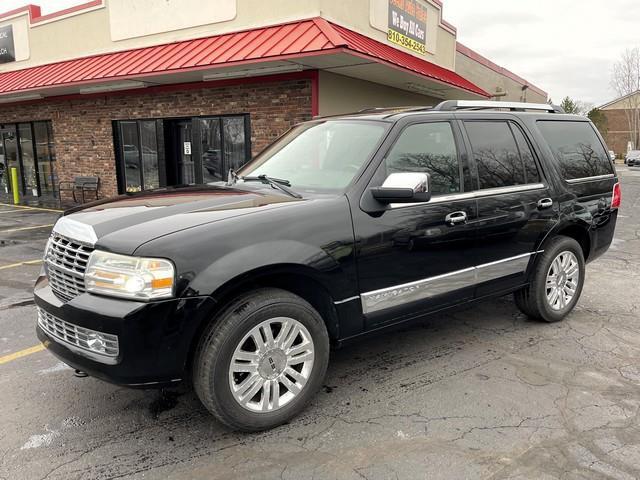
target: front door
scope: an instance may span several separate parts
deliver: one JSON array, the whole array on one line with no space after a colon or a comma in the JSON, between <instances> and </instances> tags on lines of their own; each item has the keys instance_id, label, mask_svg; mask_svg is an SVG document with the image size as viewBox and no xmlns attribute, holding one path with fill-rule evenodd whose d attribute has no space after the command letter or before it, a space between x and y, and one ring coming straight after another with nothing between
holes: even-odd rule
<instances>
[{"instance_id":1,"label":"front door","mask_svg":"<svg viewBox=\"0 0 640 480\"><path fill-rule=\"evenodd\" d=\"M468 168L463 168L463 146L456 122L438 121L425 123L416 123L406 126L381 163L369 187L379 186L389 174L397 172L425 172L431 175L432 200L424 203L391 205L380 212L367 213L356 206L352 207L357 250L357 260L362 307L368 328L398 321L473 297L475 279L474 258L467 254L468 247L473 244L473 223L477 217L475 197L466 191ZM368 189L364 195L370 195Z\"/></svg>"},{"instance_id":2,"label":"front door","mask_svg":"<svg viewBox=\"0 0 640 480\"><path fill-rule=\"evenodd\" d=\"M192 124L191 120L182 120L177 122L176 121L177 135L177 145L178 183L191 185L196 183L195 164L193 160L194 155L192 151Z\"/></svg>"}]
</instances>

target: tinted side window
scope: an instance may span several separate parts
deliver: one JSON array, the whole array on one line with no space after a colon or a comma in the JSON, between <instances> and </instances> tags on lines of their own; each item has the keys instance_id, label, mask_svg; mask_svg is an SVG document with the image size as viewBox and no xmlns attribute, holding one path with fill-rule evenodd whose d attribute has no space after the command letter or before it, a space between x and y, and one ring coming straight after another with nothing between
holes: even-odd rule
<instances>
[{"instance_id":1,"label":"tinted side window","mask_svg":"<svg viewBox=\"0 0 640 480\"><path fill-rule=\"evenodd\" d=\"M511 128L516 139L520 153L522 161L524 165L526 183L540 183L540 175L530 146L520 128L511 123Z\"/></svg>"},{"instance_id":2,"label":"tinted side window","mask_svg":"<svg viewBox=\"0 0 640 480\"><path fill-rule=\"evenodd\" d=\"M450 123L444 122L411 125L405 129L389 152L385 160L387 175L399 172L422 172L429 173L431 178L432 195L460 192L460 171L456 145Z\"/></svg>"},{"instance_id":3,"label":"tinted side window","mask_svg":"<svg viewBox=\"0 0 640 480\"><path fill-rule=\"evenodd\" d=\"M503 121L468 121L465 125L471 143L473 156L477 165L480 189L492 188L517 185L526 183L523 164L515 140L508 123Z\"/></svg>"},{"instance_id":4,"label":"tinted side window","mask_svg":"<svg viewBox=\"0 0 640 480\"><path fill-rule=\"evenodd\" d=\"M586 122L566 121L537 121L538 127L547 142L559 164L561 173L565 179L575 179L609 174L613 174L613 169L603 146L590 124Z\"/></svg>"}]
</instances>

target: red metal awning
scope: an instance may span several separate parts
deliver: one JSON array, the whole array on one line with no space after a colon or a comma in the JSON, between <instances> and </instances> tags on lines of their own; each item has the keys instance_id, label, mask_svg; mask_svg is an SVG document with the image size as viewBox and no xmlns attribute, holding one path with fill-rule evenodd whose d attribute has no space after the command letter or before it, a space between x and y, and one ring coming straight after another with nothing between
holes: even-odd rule
<instances>
[{"instance_id":1,"label":"red metal awning","mask_svg":"<svg viewBox=\"0 0 640 480\"><path fill-rule=\"evenodd\" d=\"M55 87L93 84L122 80L143 80L147 77L171 73L212 70L213 68L260 62L297 59L308 56L323 55L342 52L367 58L376 62L390 65L449 86L477 95L488 97L488 93L454 72L343 27L330 23L320 17L296 22L191 40L86 57L13 71L0 73L0 97L27 92L44 92Z\"/></svg>"}]
</instances>

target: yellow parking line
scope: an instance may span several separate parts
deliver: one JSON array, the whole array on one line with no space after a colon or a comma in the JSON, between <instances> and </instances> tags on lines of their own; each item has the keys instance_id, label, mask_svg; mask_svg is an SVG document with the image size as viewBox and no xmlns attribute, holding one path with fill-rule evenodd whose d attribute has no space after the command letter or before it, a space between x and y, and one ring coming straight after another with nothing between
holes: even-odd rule
<instances>
[{"instance_id":1,"label":"yellow parking line","mask_svg":"<svg viewBox=\"0 0 640 480\"><path fill-rule=\"evenodd\" d=\"M39 210L57 212L62 212L65 210L60 209L56 209L40 207L35 207L20 205L15 205L3 203L0 203L0 206L12 207L13 208L24 209Z\"/></svg>"},{"instance_id":2,"label":"yellow parking line","mask_svg":"<svg viewBox=\"0 0 640 480\"><path fill-rule=\"evenodd\" d=\"M23 357L42 351L46 348L42 343L38 345L34 346L17 352L0 357L0 365L17 359Z\"/></svg>"},{"instance_id":3,"label":"yellow parking line","mask_svg":"<svg viewBox=\"0 0 640 480\"><path fill-rule=\"evenodd\" d=\"M55 224L47 224L45 225L40 225L25 227L16 228L12 229L4 230L0 230L0 234L4 233L15 232L19 231L35 229L49 227L51 227Z\"/></svg>"},{"instance_id":4,"label":"yellow parking line","mask_svg":"<svg viewBox=\"0 0 640 480\"><path fill-rule=\"evenodd\" d=\"M36 259L38 260L33 260L21 262L16 263L7 265L0 266L0 270L9 269L9 268L13 268L25 265L34 265L40 263L42 263L43 259Z\"/></svg>"}]
</instances>

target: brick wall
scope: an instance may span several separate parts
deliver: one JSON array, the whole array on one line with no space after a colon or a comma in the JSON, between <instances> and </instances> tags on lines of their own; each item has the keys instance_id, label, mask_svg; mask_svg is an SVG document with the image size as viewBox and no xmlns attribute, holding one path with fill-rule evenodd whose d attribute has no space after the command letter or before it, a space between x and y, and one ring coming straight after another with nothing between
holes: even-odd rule
<instances>
[{"instance_id":1,"label":"brick wall","mask_svg":"<svg viewBox=\"0 0 640 480\"><path fill-rule=\"evenodd\" d=\"M51 120L56 146L58 175L61 181L71 180L78 175L98 175L101 179L101 197L117 194L117 186L113 140L112 120L144 118L158 118L250 113L252 153L257 153L270 142L294 124L311 118L311 80L305 79L272 82L149 93L104 96L66 100L49 99L31 104L0 106L0 123L42 120Z\"/></svg>"},{"instance_id":2,"label":"brick wall","mask_svg":"<svg viewBox=\"0 0 640 480\"><path fill-rule=\"evenodd\" d=\"M624 155L627 151L627 145L632 136L629 130L629 125L625 111L621 109L615 110L602 110L602 111L606 118L606 130L603 135L609 149L613 150L618 155ZM640 148L639 144L634 148Z\"/></svg>"}]
</instances>

